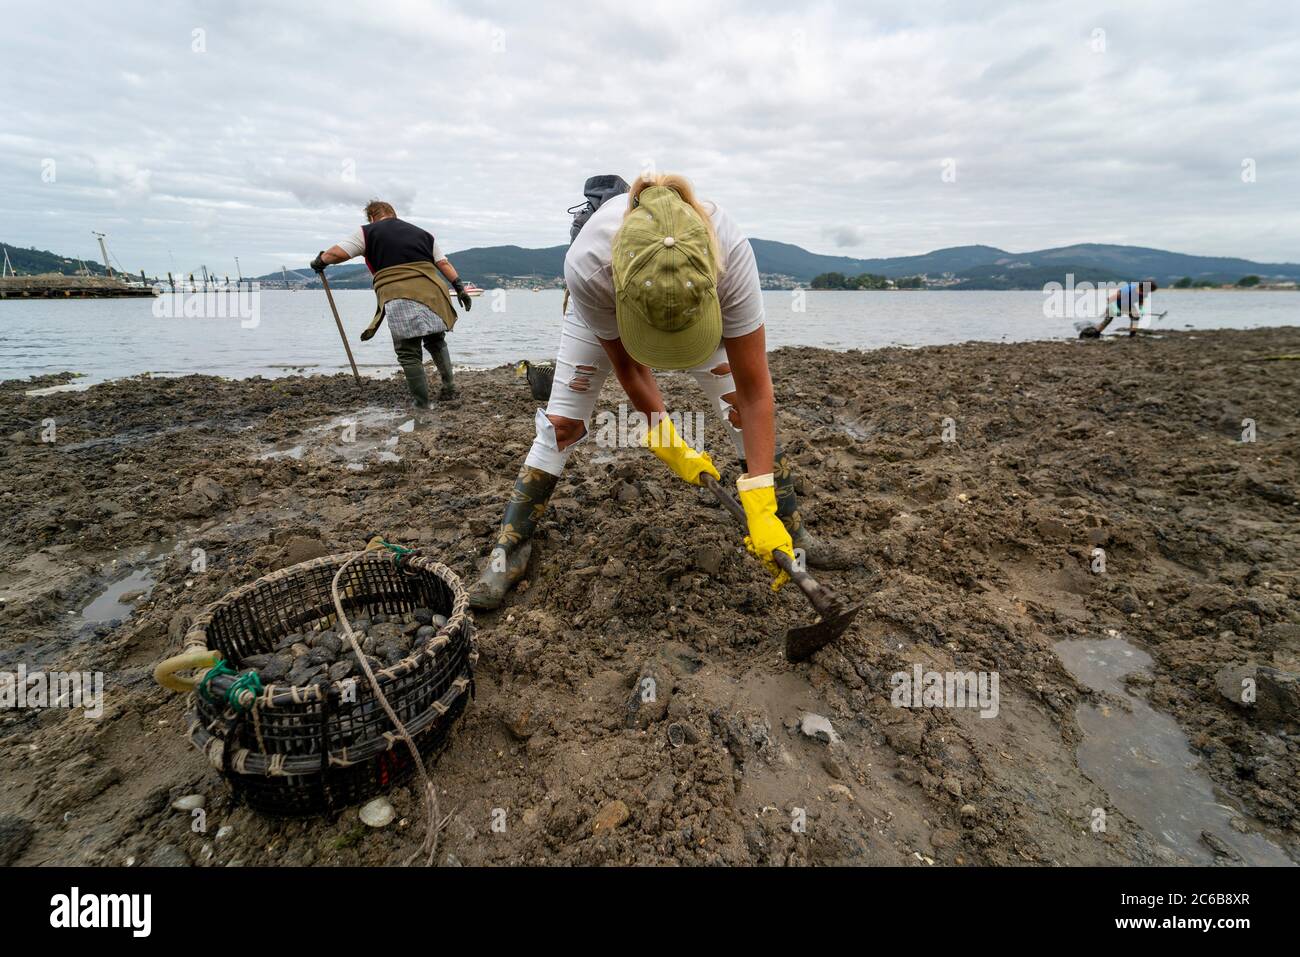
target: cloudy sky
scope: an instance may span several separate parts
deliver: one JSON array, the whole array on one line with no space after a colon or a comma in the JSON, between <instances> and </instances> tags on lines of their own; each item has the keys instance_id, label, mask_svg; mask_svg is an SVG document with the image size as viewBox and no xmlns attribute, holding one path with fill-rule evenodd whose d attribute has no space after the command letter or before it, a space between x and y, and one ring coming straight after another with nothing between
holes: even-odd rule
<instances>
[{"instance_id":1,"label":"cloudy sky","mask_svg":"<svg viewBox=\"0 0 1300 957\"><path fill-rule=\"evenodd\" d=\"M751 0L650 0L566 5L529 1L317 3L15 3L0 2L0 241L86 257L97 254L91 230L107 231L113 253L129 269L233 272L237 255L246 275L297 266L360 222L359 205L377 195L435 233L448 251L479 245L549 246L567 241L567 215L587 174L655 169L686 172L706 196L725 204L750 235L851 256L899 255L976 242L1018 251L1090 240L1273 261L1300 261L1300 6L1293 2L1136 2L782 3Z\"/></svg>"}]
</instances>

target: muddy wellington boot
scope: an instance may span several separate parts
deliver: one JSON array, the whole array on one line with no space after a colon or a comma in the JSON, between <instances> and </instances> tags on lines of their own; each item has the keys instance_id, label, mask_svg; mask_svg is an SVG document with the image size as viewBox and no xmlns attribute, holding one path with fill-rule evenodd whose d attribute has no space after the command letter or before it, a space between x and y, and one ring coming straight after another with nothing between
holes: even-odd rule
<instances>
[{"instance_id":1,"label":"muddy wellington boot","mask_svg":"<svg viewBox=\"0 0 1300 957\"><path fill-rule=\"evenodd\" d=\"M395 342L395 351L406 380L410 392L417 408L425 409L429 408L429 388L422 361L421 344L418 338Z\"/></svg>"},{"instance_id":2,"label":"muddy wellington boot","mask_svg":"<svg viewBox=\"0 0 1300 957\"><path fill-rule=\"evenodd\" d=\"M832 570L848 568L853 564L845 550L839 545L819 539L805 528L798 506L793 473L793 461L779 448L775 457L774 480L777 503L777 514L790 534L795 549L802 549L806 564L812 568Z\"/></svg>"},{"instance_id":3,"label":"muddy wellington boot","mask_svg":"<svg viewBox=\"0 0 1300 957\"><path fill-rule=\"evenodd\" d=\"M456 394L451 356L446 342L445 333L438 341L436 347L431 350L435 364L439 371L442 382L439 398L443 400L454 398Z\"/></svg>"},{"instance_id":4,"label":"muddy wellington boot","mask_svg":"<svg viewBox=\"0 0 1300 957\"><path fill-rule=\"evenodd\" d=\"M502 519L501 529L482 573L469 592L470 607L481 610L493 610L500 607L508 590L524 576L531 552L532 537L538 521L545 512L548 501L558 481L558 477L539 469L525 465L520 471Z\"/></svg>"}]
</instances>

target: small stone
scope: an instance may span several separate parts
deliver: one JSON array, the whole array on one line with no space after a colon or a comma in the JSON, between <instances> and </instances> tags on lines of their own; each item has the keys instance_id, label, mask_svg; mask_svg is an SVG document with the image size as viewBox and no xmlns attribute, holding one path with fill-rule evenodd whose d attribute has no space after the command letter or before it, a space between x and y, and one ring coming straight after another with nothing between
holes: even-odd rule
<instances>
[{"instance_id":1,"label":"small stone","mask_svg":"<svg viewBox=\"0 0 1300 957\"><path fill-rule=\"evenodd\" d=\"M396 816L394 808L386 797L379 797L372 800L361 807L359 814L361 821L371 828L383 828L392 822Z\"/></svg>"},{"instance_id":2,"label":"small stone","mask_svg":"<svg viewBox=\"0 0 1300 957\"><path fill-rule=\"evenodd\" d=\"M189 812L206 806L206 796L201 794L192 794L178 798L171 803L171 808L178 811Z\"/></svg>"},{"instance_id":3,"label":"small stone","mask_svg":"<svg viewBox=\"0 0 1300 957\"><path fill-rule=\"evenodd\" d=\"M951 775L943 778L943 786L951 795L960 799L963 795L961 780L956 777Z\"/></svg>"},{"instance_id":4,"label":"small stone","mask_svg":"<svg viewBox=\"0 0 1300 957\"><path fill-rule=\"evenodd\" d=\"M829 719L821 715L813 713L805 713L802 717L800 723L800 731L804 736L829 744L840 741L839 735L835 732Z\"/></svg>"},{"instance_id":5,"label":"small stone","mask_svg":"<svg viewBox=\"0 0 1300 957\"><path fill-rule=\"evenodd\" d=\"M833 783L828 786L828 790L832 795L832 800L838 800L839 797L843 797L849 800L854 800L853 794L850 788L841 783Z\"/></svg>"},{"instance_id":6,"label":"small stone","mask_svg":"<svg viewBox=\"0 0 1300 957\"><path fill-rule=\"evenodd\" d=\"M308 654L311 648L305 643L301 641L295 641L290 647L290 652L294 658L299 658Z\"/></svg>"},{"instance_id":7,"label":"small stone","mask_svg":"<svg viewBox=\"0 0 1300 957\"><path fill-rule=\"evenodd\" d=\"M501 720L503 725L513 738L518 741L527 741L537 731L538 721L533 709L527 706L517 706L509 708L501 714Z\"/></svg>"},{"instance_id":8,"label":"small stone","mask_svg":"<svg viewBox=\"0 0 1300 957\"><path fill-rule=\"evenodd\" d=\"M828 756L822 762L823 769L833 778L838 780L844 778L844 769L836 759Z\"/></svg>"},{"instance_id":9,"label":"small stone","mask_svg":"<svg viewBox=\"0 0 1300 957\"><path fill-rule=\"evenodd\" d=\"M609 830L613 830L628 820L630 816L630 811L627 805L621 800L614 800L604 805L596 814L592 823L592 833L597 834Z\"/></svg>"},{"instance_id":10,"label":"small stone","mask_svg":"<svg viewBox=\"0 0 1300 957\"><path fill-rule=\"evenodd\" d=\"M421 625L431 625L433 614L430 609L426 608L416 608L412 613L414 620Z\"/></svg>"},{"instance_id":11,"label":"small stone","mask_svg":"<svg viewBox=\"0 0 1300 957\"><path fill-rule=\"evenodd\" d=\"M959 813L963 822L969 825L975 821L977 814L977 808L972 804L965 804L961 806Z\"/></svg>"},{"instance_id":12,"label":"small stone","mask_svg":"<svg viewBox=\"0 0 1300 957\"><path fill-rule=\"evenodd\" d=\"M1251 708L1254 703L1254 695L1246 693L1257 685L1257 669L1252 665L1237 665L1221 668L1214 676L1214 684L1220 695L1226 700L1239 708Z\"/></svg>"},{"instance_id":13,"label":"small stone","mask_svg":"<svg viewBox=\"0 0 1300 957\"><path fill-rule=\"evenodd\" d=\"M229 837L234 833L233 827L229 825L223 825L218 830L214 839L219 842L224 840Z\"/></svg>"}]
</instances>

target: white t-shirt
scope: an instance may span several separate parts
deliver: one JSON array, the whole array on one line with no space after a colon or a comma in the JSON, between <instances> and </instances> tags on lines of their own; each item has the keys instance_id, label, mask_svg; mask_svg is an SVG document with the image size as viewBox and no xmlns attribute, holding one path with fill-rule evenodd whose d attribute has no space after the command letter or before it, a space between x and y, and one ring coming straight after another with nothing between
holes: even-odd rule
<instances>
[{"instance_id":1,"label":"white t-shirt","mask_svg":"<svg viewBox=\"0 0 1300 957\"><path fill-rule=\"evenodd\" d=\"M619 338L615 309L615 297L612 273L612 242L627 209L627 196L615 196L605 202L584 225L567 253L564 266L565 278L576 316L599 338L610 340ZM705 203L712 211L711 217L718 238L719 252L725 268L717 283L724 338L740 337L756 331L765 322L759 275L750 243L730 217L717 204Z\"/></svg>"},{"instance_id":2,"label":"white t-shirt","mask_svg":"<svg viewBox=\"0 0 1300 957\"><path fill-rule=\"evenodd\" d=\"M362 227L358 227L351 235L337 244L350 258L364 255L365 249L365 240ZM442 252L435 239L433 246L433 263L444 262L447 258Z\"/></svg>"}]
</instances>

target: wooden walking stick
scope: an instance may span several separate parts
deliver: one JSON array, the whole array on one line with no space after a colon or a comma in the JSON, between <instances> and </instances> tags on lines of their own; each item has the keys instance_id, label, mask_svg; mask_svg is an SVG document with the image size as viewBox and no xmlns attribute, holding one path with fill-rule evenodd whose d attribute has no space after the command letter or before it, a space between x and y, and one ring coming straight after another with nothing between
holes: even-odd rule
<instances>
[{"instance_id":1,"label":"wooden walking stick","mask_svg":"<svg viewBox=\"0 0 1300 957\"><path fill-rule=\"evenodd\" d=\"M343 342L354 377L359 386L362 382L335 303L330 287L323 270L318 274L328 298L338 330Z\"/></svg>"}]
</instances>

